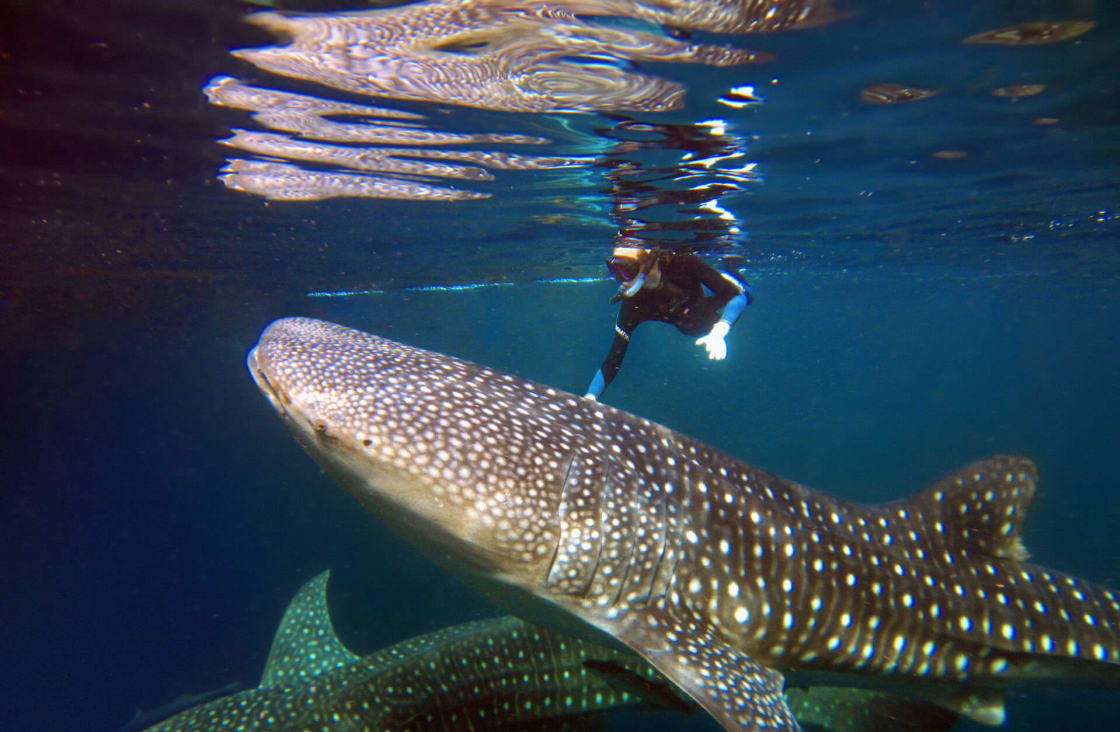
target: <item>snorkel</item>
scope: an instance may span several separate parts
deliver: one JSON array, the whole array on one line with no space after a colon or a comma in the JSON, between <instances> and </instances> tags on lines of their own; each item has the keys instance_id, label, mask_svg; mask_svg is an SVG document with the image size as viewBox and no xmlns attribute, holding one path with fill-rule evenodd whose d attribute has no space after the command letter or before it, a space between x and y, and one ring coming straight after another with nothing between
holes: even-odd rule
<instances>
[{"instance_id":1,"label":"snorkel","mask_svg":"<svg viewBox=\"0 0 1120 732\"><path fill-rule=\"evenodd\" d=\"M644 288L652 273L658 275L652 278L655 282L649 282L650 285L655 287L660 281L659 272L656 271L659 257L659 251L629 247L617 247L613 253L615 258L627 258L636 260L639 265L639 272L631 279L623 280L615 294L609 302L613 304L624 298L631 298Z\"/></svg>"},{"instance_id":2,"label":"snorkel","mask_svg":"<svg viewBox=\"0 0 1120 732\"><path fill-rule=\"evenodd\" d=\"M629 287L625 282L621 284L617 292L611 300L611 304L617 302L623 298L630 298L639 292L645 284L647 273L642 272L630 282Z\"/></svg>"}]
</instances>

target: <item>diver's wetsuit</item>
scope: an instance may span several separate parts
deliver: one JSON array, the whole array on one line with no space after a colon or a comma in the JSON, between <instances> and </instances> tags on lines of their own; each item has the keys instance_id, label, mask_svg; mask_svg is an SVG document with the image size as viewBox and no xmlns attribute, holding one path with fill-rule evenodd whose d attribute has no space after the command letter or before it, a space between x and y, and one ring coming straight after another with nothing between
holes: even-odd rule
<instances>
[{"instance_id":1,"label":"diver's wetsuit","mask_svg":"<svg viewBox=\"0 0 1120 732\"><path fill-rule=\"evenodd\" d=\"M614 340L600 369L589 388L589 393L597 397L613 380L619 371L633 332L640 323L650 319L673 324L685 335L696 336L705 335L720 318L720 310L728 305L724 317L732 326L752 299L745 283L733 275L719 272L695 253L674 255L660 265L661 283L656 289L644 288L622 302L616 323Z\"/></svg>"}]
</instances>

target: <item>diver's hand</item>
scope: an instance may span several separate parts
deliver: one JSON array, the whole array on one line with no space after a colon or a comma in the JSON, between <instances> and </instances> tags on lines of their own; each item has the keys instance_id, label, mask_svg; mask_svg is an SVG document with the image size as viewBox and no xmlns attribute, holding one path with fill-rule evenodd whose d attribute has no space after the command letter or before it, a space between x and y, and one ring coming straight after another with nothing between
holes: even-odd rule
<instances>
[{"instance_id":1,"label":"diver's hand","mask_svg":"<svg viewBox=\"0 0 1120 732\"><path fill-rule=\"evenodd\" d=\"M727 346L724 339L730 330L730 324L725 321L721 320L714 324L709 334L696 340L696 345L702 345L707 349L709 358L713 360L722 360L726 357L727 351Z\"/></svg>"}]
</instances>

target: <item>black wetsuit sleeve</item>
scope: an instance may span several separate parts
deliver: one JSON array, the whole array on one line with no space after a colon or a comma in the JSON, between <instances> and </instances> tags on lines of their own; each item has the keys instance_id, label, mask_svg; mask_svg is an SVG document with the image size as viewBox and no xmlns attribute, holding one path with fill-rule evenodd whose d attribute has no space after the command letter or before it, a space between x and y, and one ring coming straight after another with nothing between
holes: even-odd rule
<instances>
[{"instance_id":1,"label":"black wetsuit sleeve","mask_svg":"<svg viewBox=\"0 0 1120 732\"><path fill-rule=\"evenodd\" d=\"M600 370L604 383L604 389L611 383L620 370L633 331L641 321L639 302L644 302L645 297L639 301L635 298L624 302L620 308L614 331L614 338Z\"/></svg>"},{"instance_id":2,"label":"black wetsuit sleeve","mask_svg":"<svg viewBox=\"0 0 1120 732\"><path fill-rule=\"evenodd\" d=\"M744 293L745 289L725 276L698 256L693 254L688 256L683 263L688 269L688 274L705 285L719 300L719 308L735 297Z\"/></svg>"}]
</instances>

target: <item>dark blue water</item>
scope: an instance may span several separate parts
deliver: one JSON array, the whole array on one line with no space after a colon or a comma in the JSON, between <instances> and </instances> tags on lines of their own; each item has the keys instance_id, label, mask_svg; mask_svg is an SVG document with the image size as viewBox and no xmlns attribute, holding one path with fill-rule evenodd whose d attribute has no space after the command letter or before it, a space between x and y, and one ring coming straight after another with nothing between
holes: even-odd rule
<instances>
[{"instance_id":1,"label":"dark blue water","mask_svg":"<svg viewBox=\"0 0 1120 732\"><path fill-rule=\"evenodd\" d=\"M324 567L333 569L331 599L343 640L361 652L495 611L402 545L324 477L288 436L245 372L244 355L271 318L299 314L325 318L473 360L572 391L584 389L610 342L612 283L538 284L540 277L600 275L613 231L601 170L538 194L525 189L533 173L498 176L489 201L453 204L356 200L271 204L223 189L213 178L225 155L212 142L245 119L208 106L198 91L214 73L248 72L226 52L270 39L240 24L241 5L167 2L83 9L53 3L9 6L0 128L0 203L6 235L0 285L4 503L2 534L4 730L118 729L136 710L234 681L255 685L283 606L301 583ZM1081 3L1074 14L1099 20L1085 41L1027 49L976 48L962 57L959 37L1010 22L1055 17L1051 5L969 4L934 12L864 6L860 16L837 26L736 41L780 54L770 67L675 72L699 90L770 81L766 104L743 121L765 181L734 199L756 299L729 338L729 360L715 364L666 325L642 325L606 401L678 429L789 478L852 499L878 502L904 495L972 459L1004 451L1026 454L1038 462L1042 484L1024 538L1035 560L1114 587L1120 584L1120 460L1120 281L1118 277L1117 16L1111 5ZM1115 693L1042 688L1008 695L1008 730L1120 728ZM862 85L901 77L945 90L930 100L874 110L857 102ZM985 89L1043 74L1052 92L997 109ZM688 121L728 112L700 93L688 109L657 120ZM512 281L514 286L449 292L404 290L407 285ZM576 210L599 225L550 227L532 216ZM676 728L678 718L630 716L617 724ZM364 288L381 294L326 299L306 293ZM465 124L496 125L494 113L455 112ZM524 118L509 124L556 129L557 120ZM963 160L932 157L942 149L966 150ZM1059 125L1031 125L1042 116L1060 118Z\"/></svg>"}]
</instances>

